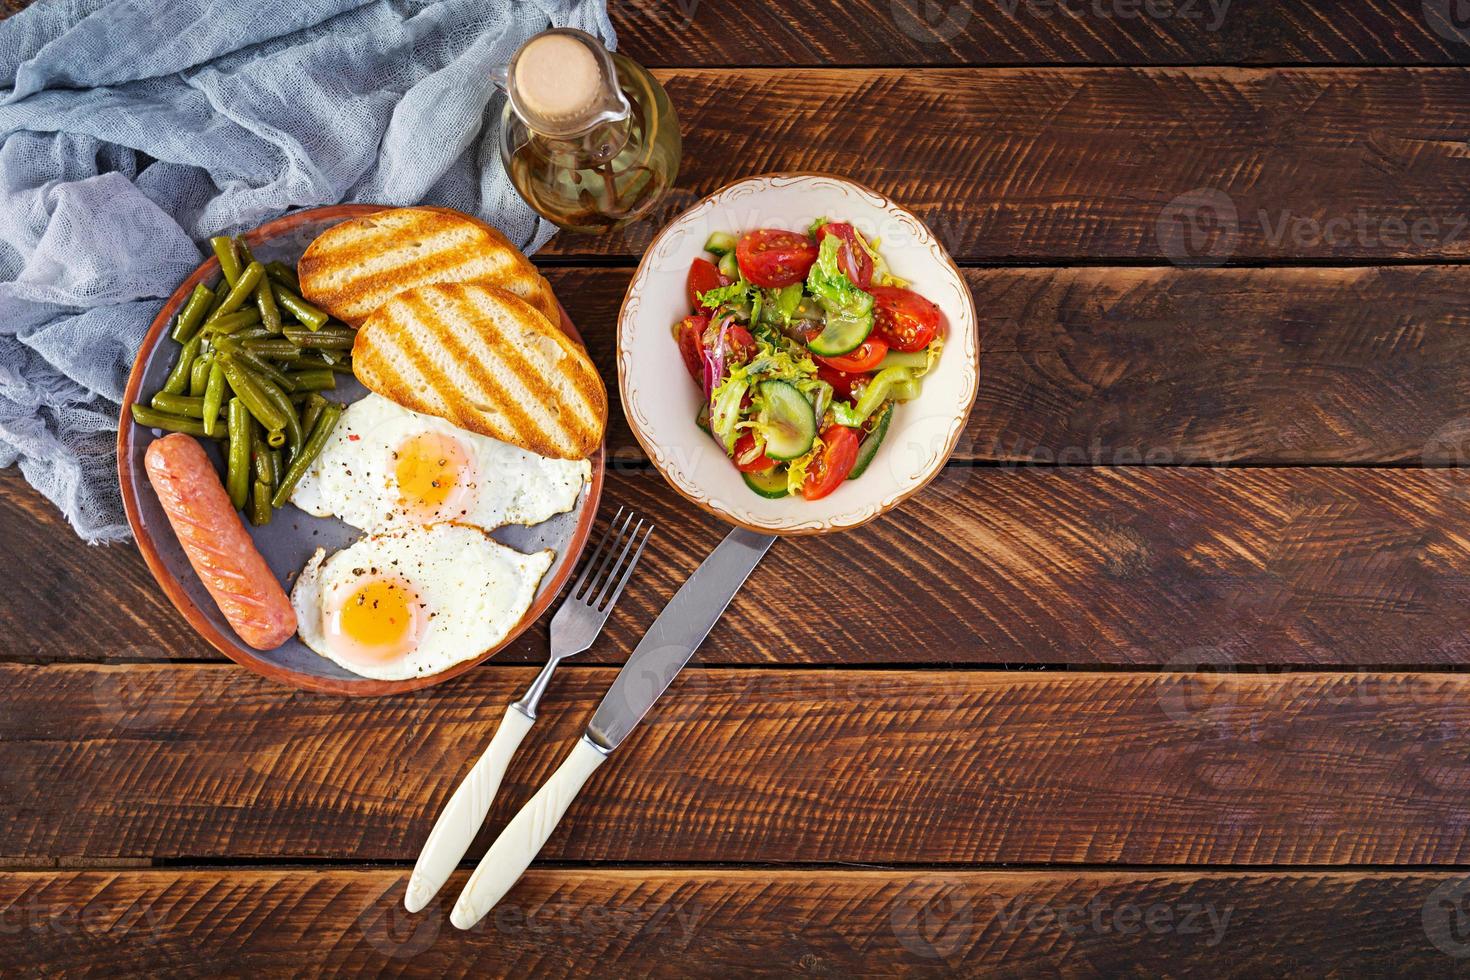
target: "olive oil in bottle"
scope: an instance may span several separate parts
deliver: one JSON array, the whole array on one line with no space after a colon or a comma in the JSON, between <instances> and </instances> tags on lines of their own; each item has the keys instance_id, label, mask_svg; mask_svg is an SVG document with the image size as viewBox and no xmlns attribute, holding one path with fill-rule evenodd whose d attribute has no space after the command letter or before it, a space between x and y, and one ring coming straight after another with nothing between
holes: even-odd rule
<instances>
[{"instance_id":1,"label":"olive oil in bottle","mask_svg":"<svg viewBox=\"0 0 1470 980\"><path fill-rule=\"evenodd\" d=\"M682 146L675 111L663 87L640 64L606 49L595 37L576 29L552 29L530 38L517 52L500 80L508 94L501 130L501 157L516 189L536 211L565 230L587 233L608 232L647 215L675 182Z\"/></svg>"}]
</instances>

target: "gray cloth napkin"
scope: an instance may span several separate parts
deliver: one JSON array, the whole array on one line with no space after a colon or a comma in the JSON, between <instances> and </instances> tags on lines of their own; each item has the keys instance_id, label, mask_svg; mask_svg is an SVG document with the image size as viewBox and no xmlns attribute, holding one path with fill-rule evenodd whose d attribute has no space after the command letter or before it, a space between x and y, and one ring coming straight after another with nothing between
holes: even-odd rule
<instances>
[{"instance_id":1,"label":"gray cloth napkin","mask_svg":"<svg viewBox=\"0 0 1470 980\"><path fill-rule=\"evenodd\" d=\"M527 37L549 26L575 26L615 43L603 0L396 0L223 4L192 0L41 0L0 25L0 188L0 467L19 465L25 477L59 507L81 536L92 543L128 537L115 476L114 433L126 371L159 304L202 259L201 243L212 235L242 231L294 209L350 201L392 204L435 203L481 215L530 252L554 230L519 198L502 170L496 142L501 105L490 76Z\"/></svg>"}]
</instances>

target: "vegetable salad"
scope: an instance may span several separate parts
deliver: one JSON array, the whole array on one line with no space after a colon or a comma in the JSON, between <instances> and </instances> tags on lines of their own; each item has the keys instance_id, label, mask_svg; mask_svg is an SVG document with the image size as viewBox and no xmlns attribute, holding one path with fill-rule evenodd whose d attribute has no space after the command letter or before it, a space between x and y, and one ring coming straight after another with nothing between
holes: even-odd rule
<instances>
[{"instance_id":1,"label":"vegetable salad","mask_svg":"<svg viewBox=\"0 0 1470 980\"><path fill-rule=\"evenodd\" d=\"M772 499L796 494L810 501L827 496L845 481L860 477L870 464L889 427L896 404L919 397L923 376L934 368L941 351L944 323L940 309L892 274L877 247L850 224L822 218L804 233L764 228L739 236L715 232L704 247L715 258L694 258L686 279L692 312L674 326L674 336L686 366L705 396L696 421L720 444L753 492Z\"/></svg>"}]
</instances>

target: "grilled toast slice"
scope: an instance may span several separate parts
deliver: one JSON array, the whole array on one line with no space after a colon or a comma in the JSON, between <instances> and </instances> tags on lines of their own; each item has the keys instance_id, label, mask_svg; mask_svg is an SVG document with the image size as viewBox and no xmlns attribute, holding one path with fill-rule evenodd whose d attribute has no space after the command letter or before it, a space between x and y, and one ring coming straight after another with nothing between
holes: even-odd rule
<instances>
[{"instance_id":1,"label":"grilled toast slice","mask_svg":"<svg viewBox=\"0 0 1470 980\"><path fill-rule=\"evenodd\" d=\"M396 293L416 286L442 282L478 281L502 288L528 302L556 324L560 316L551 287L524 255L493 226L456 211L434 207L414 207L388 210L346 221L327 229L308 246L298 265L302 296L356 327Z\"/></svg>"},{"instance_id":2,"label":"grilled toast slice","mask_svg":"<svg viewBox=\"0 0 1470 980\"><path fill-rule=\"evenodd\" d=\"M553 458L576 459L591 455L602 441L607 415L607 397L603 383L584 350L531 305L503 289L479 283L439 283L404 290L385 302L360 328L353 347L354 374L366 387L413 411L438 416L458 426Z\"/></svg>"}]
</instances>

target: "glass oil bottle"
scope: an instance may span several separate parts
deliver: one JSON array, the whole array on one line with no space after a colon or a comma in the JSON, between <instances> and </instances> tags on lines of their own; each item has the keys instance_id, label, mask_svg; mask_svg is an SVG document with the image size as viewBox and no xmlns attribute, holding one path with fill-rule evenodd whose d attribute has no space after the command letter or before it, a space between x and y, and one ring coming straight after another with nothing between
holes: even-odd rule
<instances>
[{"instance_id":1,"label":"glass oil bottle","mask_svg":"<svg viewBox=\"0 0 1470 980\"><path fill-rule=\"evenodd\" d=\"M664 88L648 71L630 59L607 50L596 38L579 30L559 27L536 35L522 45L499 81L508 93L501 129L501 157L516 189L536 211L565 230L604 234L648 215L676 181L682 148L676 114Z\"/></svg>"}]
</instances>

